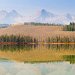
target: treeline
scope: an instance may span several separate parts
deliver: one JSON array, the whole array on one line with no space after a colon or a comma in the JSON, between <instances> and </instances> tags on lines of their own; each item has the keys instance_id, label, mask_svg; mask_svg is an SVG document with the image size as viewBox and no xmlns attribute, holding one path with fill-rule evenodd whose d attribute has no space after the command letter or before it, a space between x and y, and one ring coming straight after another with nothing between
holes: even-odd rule
<instances>
[{"instance_id":1,"label":"treeline","mask_svg":"<svg viewBox=\"0 0 75 75\"><path fill-rule=\"evenodd\" d=\"M56 37L49 38L47 39L47 43L75 43L75 37L67 37L69 36L65 37L56 36Z\"/></svg>"},{"instance_id":2,"label":"treeline","mask_svg":"<svg viewBox=\"0 0 75 75\"><path fill-rule=\"evenodd\" d=\"M64 31L75 31L75 23L73 22L72 21L69 25L65 25L63 28Z\"/></svg>"},{"instance_id":3,"label":"treeline","mask_svg":"<svg viewBox=\"0 0 75 75\"><path fill-rule=\"evenodd\" d=\"M20 42L25 43L37 43L38 41L38 40L29 36L25 36L15 35L9 35L11 36L6 35L2 35L1 37L0 35L0 42L13 42L22 43Z\"/></svg>"},{"instance_id":4,"label":"treeline","mask_svg":"<svg viewBox=\"0 0 75 75\"><path fill-rule=\"evenodd\" d=\"M19 44L28 44L30 43L33 44L31 43L38 44L39 40L35 38L29 36L25 36L15 35L9 35L11 36L6 35L2 35L1 37L0 35L0 44L6 42L10 43L8 42L12 43L11 42ZM43 44L44 43L46 42L47 43L75 43L75 37L68 36L70 37L66 36L62 37L61 36L57 36L55 37L51 37L50 39L50 37L45 40L44 40Z\"/></svg>"},{"instance_id":5,"label":"treeline","mask_svg":"<svg viewBox=\"0 0 75 75\"><path fill-rule=\"evenodd\" d=\"M61 26L63 24L57 24L51 23L53 24L47 23L41 23L31 22L29 23L25 22L24 25L29 25L40 26Z\"/></svg>"},{"instance_id":6,"label":"treeline","mask_svg":"<svg viewBox=\"0 0 75 75\"><path fill-rule=\"evenodd\" d=\"M7 24L0 24L0 28L5 28L11 25Z\"/></svg>"}]
</instances>

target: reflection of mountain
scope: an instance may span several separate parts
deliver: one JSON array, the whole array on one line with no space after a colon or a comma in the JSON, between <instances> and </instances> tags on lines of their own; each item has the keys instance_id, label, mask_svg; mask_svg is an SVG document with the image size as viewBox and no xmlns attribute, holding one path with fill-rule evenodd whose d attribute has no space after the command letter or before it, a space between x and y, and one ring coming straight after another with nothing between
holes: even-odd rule
<instances>
[{"instance_id":1,"label":"reflection of mountain","mask_svg":"<svg viewBox=\"0 0 75 75\"><path fill-rule=\"evenodd\" d=\"M75 17L74 16L70 14L62 15L57 15L53 13L49 12L44 9L42 9L39 13L39 15L36 15L34 20L34 18L33 17L35 16L28 17L23 16L26 14L24 14L22 15L17 12L16 10L11 10L13 11L8 12L4 10L0 11L0 23L3 24L9 24L16 23L29 22L36 22L45 23L49 23L62 24L66 24L70 22L75 22Z\"/></svg>"}]
</instances>

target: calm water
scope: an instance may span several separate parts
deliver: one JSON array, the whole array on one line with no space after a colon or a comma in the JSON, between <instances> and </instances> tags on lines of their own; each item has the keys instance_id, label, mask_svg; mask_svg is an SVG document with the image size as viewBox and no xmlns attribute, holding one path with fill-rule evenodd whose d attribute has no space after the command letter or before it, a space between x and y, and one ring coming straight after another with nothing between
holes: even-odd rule
<instances>
[{"instance_id":1,"label":"calm water","mask_svg":"<svg viewBox=\"0 0 75 75\"><path fill-rule=\"evenodd\" d=\"M1 61L0 62L0 75L75 75L75 64L71 64L68 62L60 62L46 63L41 63L35 64L37 63L33 64L27 63L23 63L8 61L3 60Z\"/></svg>"},{"instance_id":2,"label":"calm water","mask_svg":"<svg viewBox=\"0 0 75 75\"><path fill-rule=\"evenodd\" d=\"M63 56L63 60L62 61L58 60L58 61L47 62L41 63L42 62L35 63L37 62L31 63L27 63L24 61L20 62L16 60L12 60L12 59L10 60L6 57L1 57L1 54L0 57L0 75L75 75L75 55L73 54L67 54L69 55L64 54ZM13 45L15 46L11 45L13 46L4 45L0 46L0 52L6 52L6 55L8 51L12 52L12 54L17 51L20 51L18 52L23 51L30 51L34 49L34 50L38 48L39 50L40 45L31 45L19 46ZM44 45L40 47L43 47L47 48L47 50L53 50L54 53L54 51L58 52L61 52L62 50L73 51L71 52L75 51L75 45ZM40 48L42 49L44 48ZM23 58L25 58L24 56Z\"/></svg>"}]
</instances>

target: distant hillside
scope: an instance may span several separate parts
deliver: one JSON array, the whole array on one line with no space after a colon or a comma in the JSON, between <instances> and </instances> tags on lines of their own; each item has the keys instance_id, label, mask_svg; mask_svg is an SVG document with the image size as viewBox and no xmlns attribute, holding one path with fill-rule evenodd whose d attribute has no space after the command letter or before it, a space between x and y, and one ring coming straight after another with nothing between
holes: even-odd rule
<instances>
[{"instance_id":1,"label":"distant hillside","mask_svg":"<svg viewBox=\"0 0 75 75\"><path fill-rule=\"evenodd\" d=\"M43 40L49 37L53 37L58 36L60 35L61 37L65 36L69 36L74 37L75 33L75 32L63 31L62 32L63 26L39 26L25 25L15 25L17 26L12 26L5 28L1 28L0 31L0 35L7 35L5 34L9 35L13 35L11 34L16 35L29 36L30 36L40 39L38 40Z\"/></svg>"},{"instance_id":2,"label":"distant hillside","mask_svg":"<svg viewBox=\"0 0 75 75\"><path fill-rule=\"evenodd\" d=\"M0 24L0 28L5 28L11 25L7 24Z\"/></svg>"}]
</instances>

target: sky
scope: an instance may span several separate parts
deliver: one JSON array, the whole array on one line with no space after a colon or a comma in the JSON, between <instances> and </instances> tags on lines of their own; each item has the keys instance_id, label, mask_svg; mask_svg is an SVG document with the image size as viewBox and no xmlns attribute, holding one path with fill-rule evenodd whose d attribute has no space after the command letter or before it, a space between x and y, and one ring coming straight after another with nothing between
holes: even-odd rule
<instances>
[{"instance_id":1,"label":"sky","mask_svg":"<svg viewBox=\"0 0 75 75\"><path fill-rule=\"evenodd\" d=\"M38 14L38 13L41 9L45 9L50 12L52 12L58 14L65 14L66 13L75 14L75 0L0 0L0 10L6 10L7 11L16 10L20 13L24 15L31 15Z\"/></svg>"}]
</instances>

